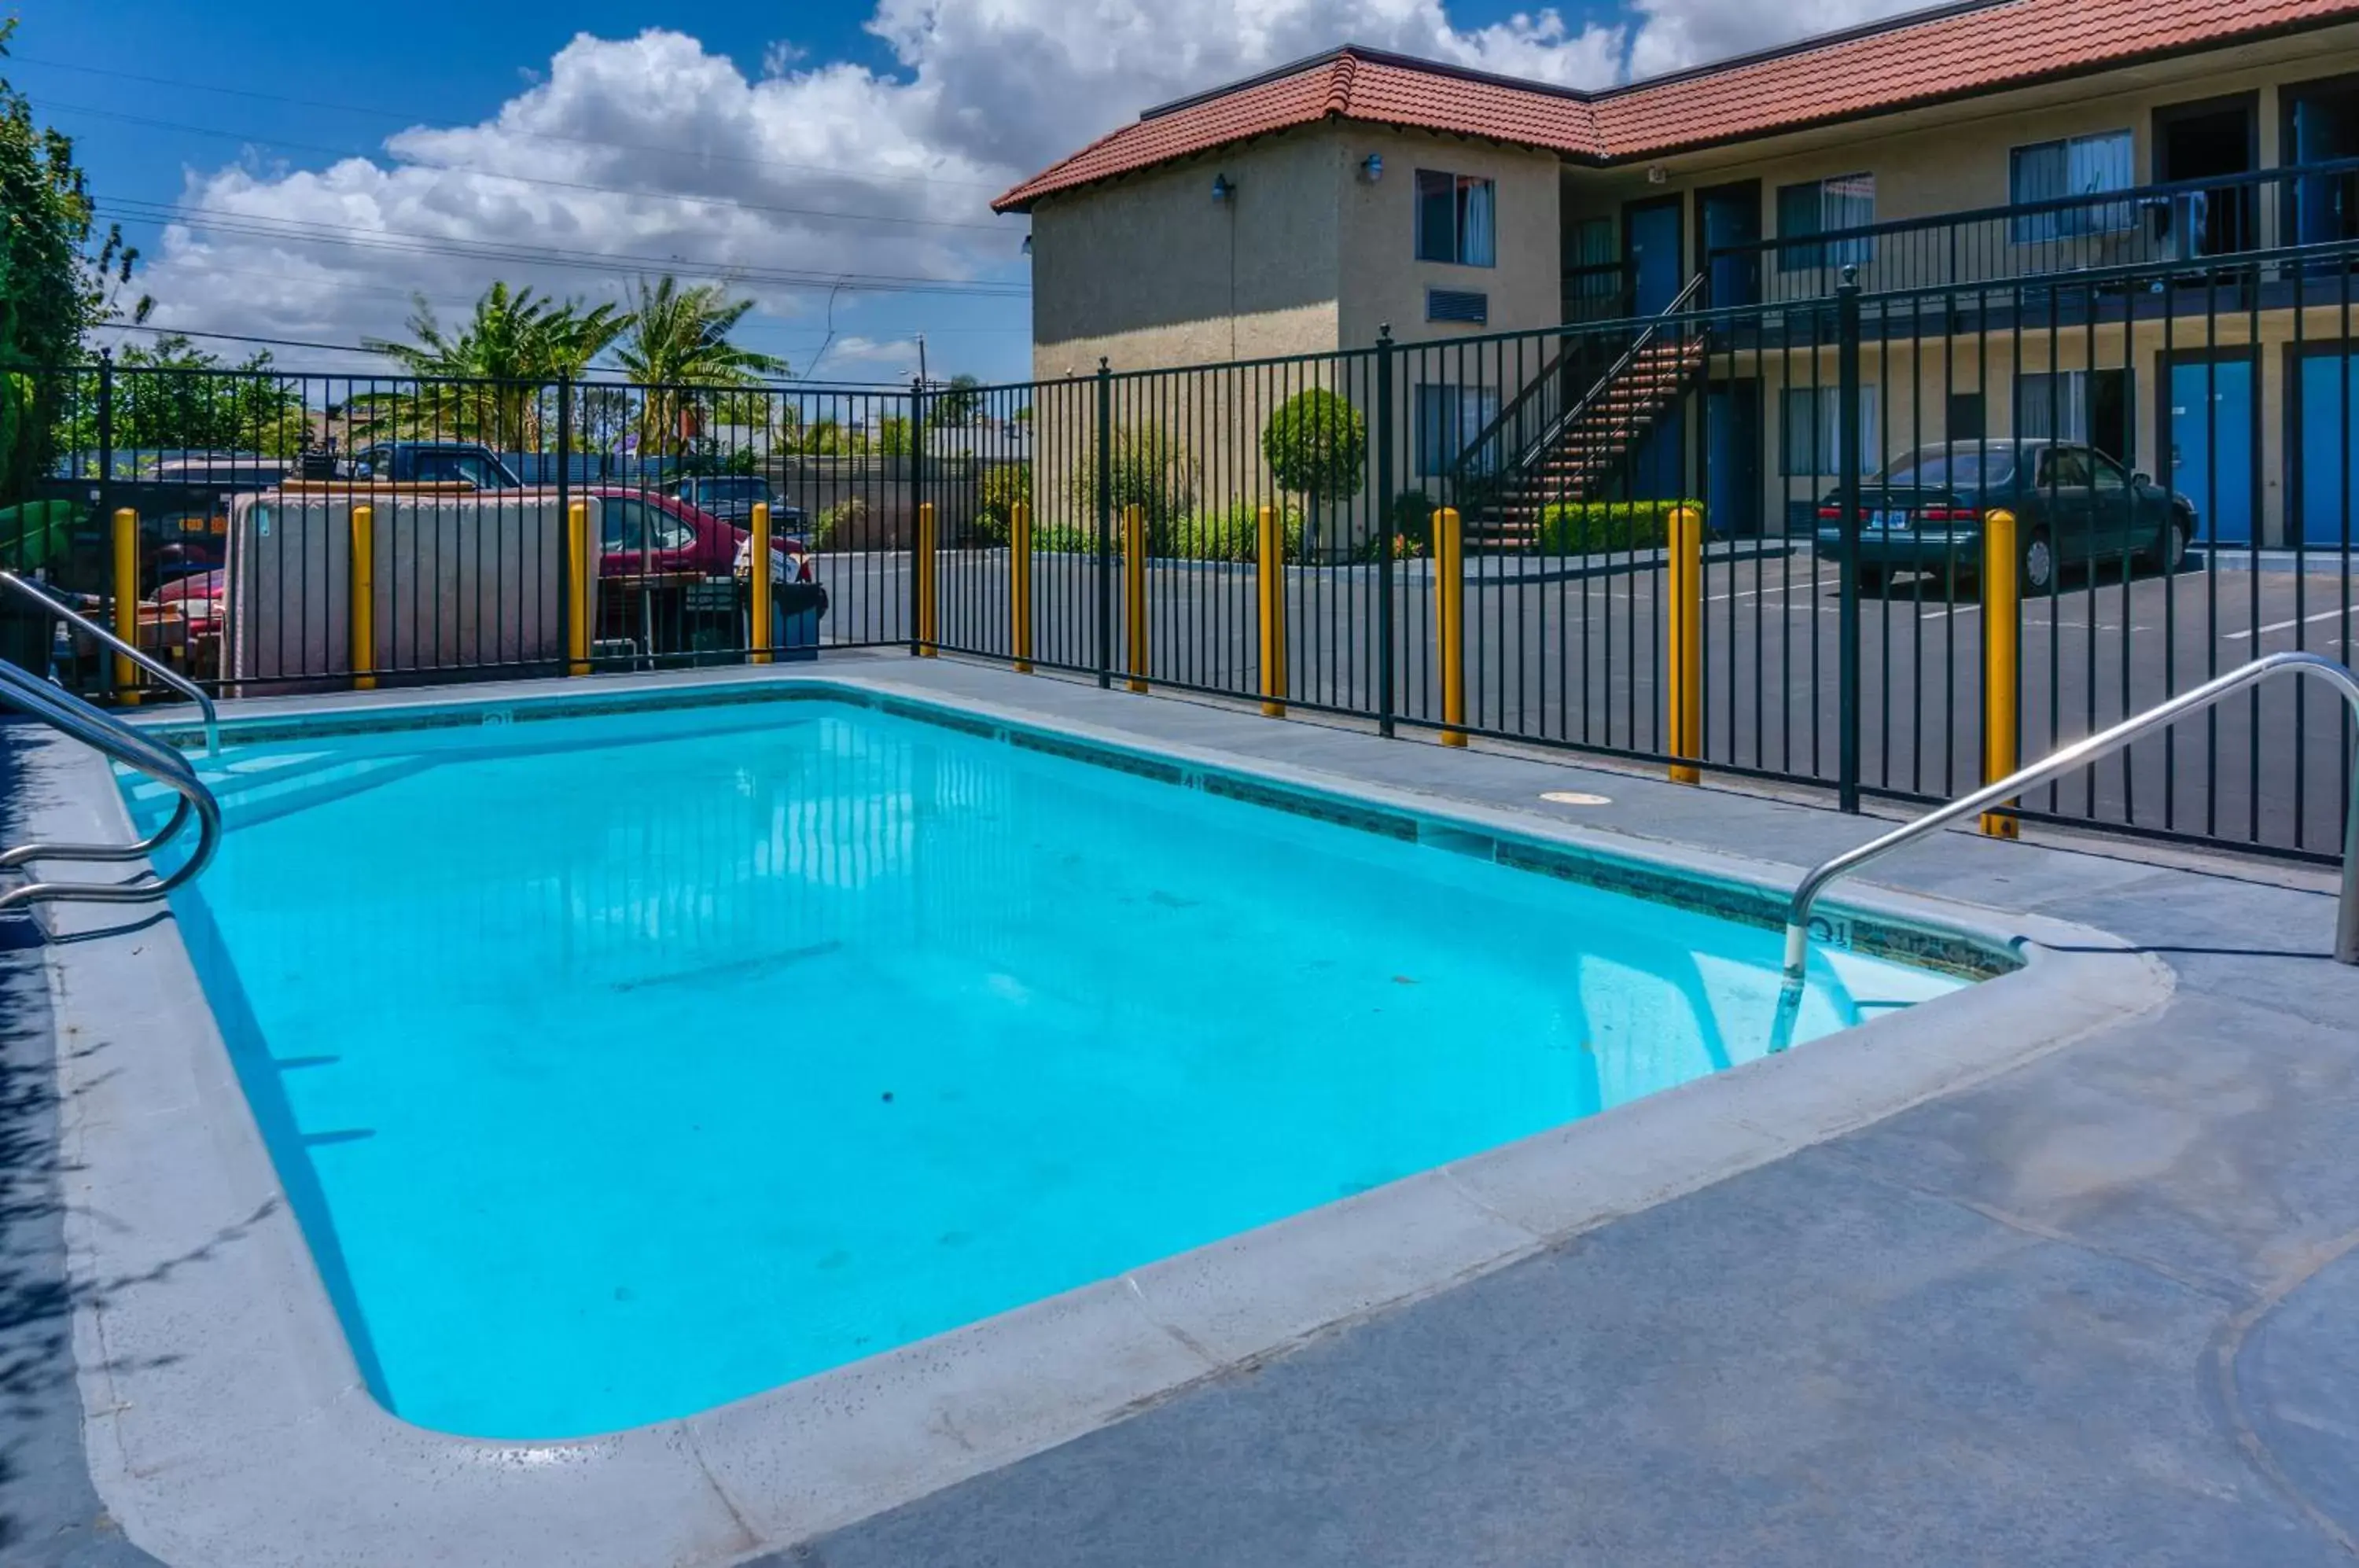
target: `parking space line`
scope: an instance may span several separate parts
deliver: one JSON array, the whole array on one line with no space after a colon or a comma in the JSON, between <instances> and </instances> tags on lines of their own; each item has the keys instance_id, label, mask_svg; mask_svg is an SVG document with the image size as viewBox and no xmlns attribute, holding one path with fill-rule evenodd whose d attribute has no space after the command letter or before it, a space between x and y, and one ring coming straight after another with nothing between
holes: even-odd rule
<instances>
[{"instance_id":1,"label":"parking space line","mask_svg":"<svg viewBox=\"0 0 2359 1568\"><path fill-rule=\"evenodd\" d=\"M2342 618L2347 614L2359 620L2359 610L2339 605L2333 608L2306 616L2270 623L2258 627L2223 633L2223 641L2248 640L2257 636L2291 629L2299 626Z\"/></svg>"}]
</instances>

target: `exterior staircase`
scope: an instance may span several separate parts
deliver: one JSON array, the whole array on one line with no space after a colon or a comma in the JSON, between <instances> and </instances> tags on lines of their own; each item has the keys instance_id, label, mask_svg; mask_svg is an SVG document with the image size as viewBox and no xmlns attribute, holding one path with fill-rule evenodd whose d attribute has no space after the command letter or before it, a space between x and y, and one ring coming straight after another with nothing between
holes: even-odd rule
<instances>
[{"instance_id":1,"label":"exterior staircase","mask_svg":"<svg viewBox=\"0 0 2359 1568\"><path fill-rule=\"evenodd\" d=\"M1542 515L1549 506L1604 498L1647 437L1680 402L1704 374L1708 349L1702 335L1673 325L1671 319L1690 307L1698 278L1663 313L1647 321L1593 381L1599 350L1594 339L1578 342L1551 362L1476 441L1461 459L1461 472L1482 474L1482 503L1466 507L1465 534L1469 548L1498 552L1529 550L1538 542Z\"/></svg>"}]
</instances>

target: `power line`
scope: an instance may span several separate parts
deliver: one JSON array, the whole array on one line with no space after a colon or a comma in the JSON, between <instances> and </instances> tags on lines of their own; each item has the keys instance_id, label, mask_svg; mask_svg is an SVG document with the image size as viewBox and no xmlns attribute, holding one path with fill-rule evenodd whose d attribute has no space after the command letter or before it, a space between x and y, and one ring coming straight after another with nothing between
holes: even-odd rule
<instances>
[{"instance_id":1,"label":"power line","mask_svg":"<svg viewBox=\"0 0 2359 1568\"><path fill-rule=\"evenodd\" d=\"M135 223L185 223L212 233L397 254L422 255L613 274L619 270L690 269L784 289L850 289L870 293L924 293L987 298L1025 298L1030 291L1027 285L960 281L908 276L753 267L700 258L585 251L495 241L470 241L391 229L376 229L176 203L116 199L99 203L101 212Z\"/></svg>"},{"instance_id":2,"label":"power line","mask_svg":"<svg viewBox=\"0 0 2359 1568\"><path fill-rule=\"evenodd\" d=\"M1006 224L757 203L725 198L617 187L590 182L557 180L462 164L440 164L406 158L390 165L390 172L410 169L495 179L557 189L724 208L756 213L843 222L960 229L1003 234L1012 233ZM348 147L266 136L53 101L44 103L47 110L64 110L124 122L285 149L374 159L375 155Z\"/></svg>"},{"instance_id":3,"label":"power line","mask_svg":"<svg viewBox=\"0 0 2359 1568\"><path fill-rule=\"evenodd\" d=\"M603 148L806 170L911 182L949 185L995 191L1004 188L1001 182L892 172L644 144L623 143L552 132L502 126L505 134ZM302 98L203 82L131 72L14 53L15 61L112 79L195 91L296 106L358 114L419 125L433 116L406 111Z\"/></svg>"},{"instance_id":4,"label":"power line","mask_svg":"<svg viewBox=\"0 0 2359 1568\"><path fill-rule=\"evenodd\" d=\"M163 335L234 342L259 345L364 354L386 358L397 357L385 351L356 344L331 343L263 336L223 332L191 328L144 323L117 322L103 324L98 331L144 331Z\"/></svg>"}]
</instances>

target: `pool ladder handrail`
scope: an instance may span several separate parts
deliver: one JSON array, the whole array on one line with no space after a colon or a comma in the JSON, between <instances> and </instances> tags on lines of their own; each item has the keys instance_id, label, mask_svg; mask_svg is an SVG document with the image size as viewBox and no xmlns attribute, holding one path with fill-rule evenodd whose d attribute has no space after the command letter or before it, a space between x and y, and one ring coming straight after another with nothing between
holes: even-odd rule
<instances>
[{"instance_id":1,"label":"pool ladder handrail","mask_svg":"<svg viewBox=\"0 0 2359 1568\"><path fill-rule=\"evenodd\" d=\"M69 900L110 903L144 902L160 898L199 875L212 859L223 829L218 800L185 758L78 696L0 659L0 702L23 711L122 764L171 788L179 798L171 818L158 833L135 844L112 845L27 844L0 852L0 870L40 860L105 862L143 859L178 835L192 814L199 822L199 840L186 861L166 876L150 871L122 883L30 882L0 894L0 910L43 901Z\"/></svg>"},{"instance_id":2,"label":"pool ladder handrail","mask_svg":"<svg viewBox=\"0 0 2359 1568\"><path fill-rule=\"evenodd\" d=\"M200 685L48 593L41 586L9 571L0 570L0 586L27 600L145 670L170 688L195 702L202 716L208 757L219 756L219 724L214 701Z\"/></svg>"},{"instance_id":3,"label":"pool ladder handrail","mask_svg":"<svg viewBox=\"0 0 2359 1568\"><path fill-rule=\"evenodd\" d=\"M1791 896L1786 927L1783 982L1771 1050L1781 1050L1788 1040L1804 987L1811 908L1819 896L1831 883L1944 826L2007 804L2028 789L2059 778L2274 675L2288 671L2321 679L2339 689L2359 726L2359 677L2343 664L2311 652L2288 650L2265 656L2075 743L1973 793L1956 799L1863 845L1829 859L1805 874ZM2337 963L2359 966L2359 759L2354 759L2346 818L2334 957Z\"/></svg>"}]
</instances>

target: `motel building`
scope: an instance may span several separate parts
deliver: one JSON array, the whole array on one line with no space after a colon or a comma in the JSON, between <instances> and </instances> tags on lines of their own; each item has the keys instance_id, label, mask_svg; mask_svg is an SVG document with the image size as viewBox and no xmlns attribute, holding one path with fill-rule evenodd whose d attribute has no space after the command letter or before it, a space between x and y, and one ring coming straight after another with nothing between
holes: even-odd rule
<instances>
[{"instance_id":1,"label":"motel building","mask_svg":"<svg viewBox=\"0 0 2359 1568\"><path fill-rule=\"evenodd\" d=\"M1630 85L1583 93L1349 47L1150 111L1008 191L995 205L1032 222L1035 376L1043 383L1144 372L1173 373L1127 393L1138 412L1193 441L1200 474L1249 468L1253 422L1288 385L1316 380L1359 404L1386 377L1401 484L1434 487L1516 465L1554 474L1555 499L1699 495L1723 536L1807 528L1849 454L1867 472L1926 444L2055 440L2093 449L2098 490L2143 473L2194 501L2199 546L2344 549L2352 537L2359 382L2359 0L1975 0ZM1057 398L1043 389L1044 441L1055 444ZM1396 347L1381 370L1374 348L1386 327ZM1857 387L1843 395L1847 332Z\"/></svg>"}]
</instances>

